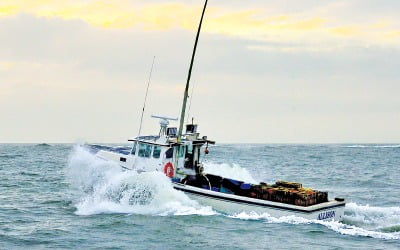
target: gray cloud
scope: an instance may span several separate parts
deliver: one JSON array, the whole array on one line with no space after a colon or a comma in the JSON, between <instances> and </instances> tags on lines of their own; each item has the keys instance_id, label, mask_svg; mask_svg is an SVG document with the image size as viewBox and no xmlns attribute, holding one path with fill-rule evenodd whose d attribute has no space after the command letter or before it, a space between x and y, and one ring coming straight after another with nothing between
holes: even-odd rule
<instances>
[{"instance_id":1,"label":"gray cloud","mask_svg":"<svg viewBox=\"0 0 400 250\"><path fill-rule=\"evenodd\" d=\"M28 15L20 15L0 20L0 62L12 62L10 69L0 69L0 115L2 122L0 141L73 141L77 139L96 141L121 141L136 133L147 77L153 55L157 57L150 93L147 114L156 113L177 116L180 109L182 94L194 39L194 33L177 29L168 31L112 30L94 28L80 21L35 18ZM259 42L212 34L202 34L192 79L195 86L191 113L200 124L201 130L219 141L285 142L400 142L400 132L395 124L400 124L399 78L399 49L384 47L348 47L338 50L317 52L307 51L288 53L278 48L302 45L296 42L283 44L269 41ZM146 133L157 131L157 122L147 118L144 125ZM251 50L250 46L266 46L277 48L271 51ZM231 8L242 7L242 3L235 0Z\"/></svg>"}]
</instances>

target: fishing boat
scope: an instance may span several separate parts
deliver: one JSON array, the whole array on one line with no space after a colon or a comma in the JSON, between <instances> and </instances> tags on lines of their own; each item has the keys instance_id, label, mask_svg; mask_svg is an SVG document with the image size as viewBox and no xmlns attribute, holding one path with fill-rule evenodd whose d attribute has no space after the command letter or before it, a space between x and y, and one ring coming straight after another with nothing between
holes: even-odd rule
<instances>
[{"instance_id":1,"label":"fishing boat","mask_svg":"<svg viewBox=\"0 0 400 250\"><path fill-rule=\"evenodd\" d=\"M246 183L242 181L211 174L205 172L201 159L202 153L209 154L209 145L216 144L206 136L200 136L197 125L192 122L184 126L184 121L190 81L193 64L202 23L208 0L206 0L203 9L195 41L185 88L179 123L179 127L169 126L171 121L175 121L179 119L164 116L154 115L153 118L159 119L160 127L158 134L149 136L138 136L127 139L132 143L132 147L114 147L90 144L85 145L90 151L98 157L107 161L117 162L121 167L129 171L146 172L156 171L163 172L170 180L175 189L183 192L204 205L208 205L219 211L231 214L244 212L249 213L255 212L260 214L267 213L272 216L278 217L295 215L313 220L343 220L345 202L343 198L328 199L328 193L304 187L299 183L283 181L277 181L273 183Z\"/></svg>"}]
</instances>

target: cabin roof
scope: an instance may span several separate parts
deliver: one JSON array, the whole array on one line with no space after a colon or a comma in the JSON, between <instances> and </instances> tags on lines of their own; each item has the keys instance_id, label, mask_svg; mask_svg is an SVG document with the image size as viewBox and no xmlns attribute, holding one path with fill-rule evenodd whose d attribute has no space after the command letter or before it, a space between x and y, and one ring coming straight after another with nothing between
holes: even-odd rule
<instances>
[{"instance_id":1,"label":"cabin roof","mask_svg":"<svg viewBox=\"0 0 400 250\"><path fill-rule=\"evenodd\" d=\"M211 144L215 144L215 141L213 141L201 138L191 140L189 139L183 138L182 142L177 142L176 138L169 138L173 140L167 140L162 142L158 139L162 138L159 136L139 136L137 137L132 137L128 139L128 141L137 142L141 142L155 145L159 145L166 146L183 144L186 141L192 141L193 144L207 144L205 143Z\"/></svg>"}]
</instances>

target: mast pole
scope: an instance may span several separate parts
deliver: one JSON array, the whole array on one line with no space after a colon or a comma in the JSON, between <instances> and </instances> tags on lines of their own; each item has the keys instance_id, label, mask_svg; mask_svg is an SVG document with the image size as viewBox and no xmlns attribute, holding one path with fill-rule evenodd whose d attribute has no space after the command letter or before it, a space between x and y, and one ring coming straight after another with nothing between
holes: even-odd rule
<instances>
[{"instance_id":1,"label":"mast pole","mask_svg":"<svg viewBox=\"0 0 400 250\"><path fill-rule=\"evenodd\" d=\"M200 33L205 12L207 6L208 0L206 0L203 9L200 21L198 28L194 46L189 69L187 79L184 95L180 119L180 123L178 133L178 138L177 136L178 143L181 139L182 133L184 120L185 116L186 106L187 102L189 85L191 77L191 74L195 56Z\"/></svg>"}]
</instances>

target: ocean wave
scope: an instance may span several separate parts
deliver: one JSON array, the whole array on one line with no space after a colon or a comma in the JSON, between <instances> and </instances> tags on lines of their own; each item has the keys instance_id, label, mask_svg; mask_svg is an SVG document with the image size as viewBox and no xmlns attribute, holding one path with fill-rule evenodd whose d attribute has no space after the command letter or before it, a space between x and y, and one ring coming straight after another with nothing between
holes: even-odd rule
<instances>
[{"instance_id":1,"label":"ocean wave","mask_svg":"<svg viewBox=\"0 0 400 250\"><path fill-rule=\"evenodd\" d=\"M366 205L361 205L354 203L347 203L346 206L345 214L344 218L346 223L354 225L363 227L376 229L380 230L384 228L396 226L400 225L400 207L378 207Z\"/></svg>"},{"instance_id":2,"label":"ocean wave","mask_svg":"<svg viewBox=\"0 0 400 250\"><path fill-rule=\"evenodd\" d=\"M352 225L345 224L340 222L330 221L314 221L314 223L317 223L326 226L326 227L339 233L345 235L357 236L366 237L370 237L380 239L395 240L399 240L400 238L400 233L394 232L396 233L388 233L375 230L367 229L366 229Z\"/></svg>"},{"instance_id":3,"label":"ocean wave","mask_svg":"<svg viewBox=\"0 0 400 250\"><path fill-rule=\"evenodd\" d=\"M24 155L22 154L0 154L0 158L5 159L12 159L24 157Z\"/></svg>"},{"instance_id":4,"label":"ocean wave","mask_svg":"<svg viewBox=\"0 0 400 250\"><path fill-rule=\"evenodd\" d=\"M133 171L125 171L117 164L99 159L80 147L76 147L70 157L68 166L67 174L74 189L79 197L75 202L76 212L77 215L89 215L107 213L119 213L153 215L163 216L174 215L203 215L205 216L217 214L211 207L202 206L189 198L183 193L173 189L171 182L165 175L159 172L147 172L139 174Z\"/></svg>"},{"instance_id":5,"label":"ocean wave","mask_svg":"<svg viewBox=\"0 0 400 250\"><path fill-rule=\"evenodd\" d=\"M366 144L368 145L346 145L342 147L349 148L400 148L400 145L395 144L385 145L370 145Z\"/></svg>"}]
</instances>

